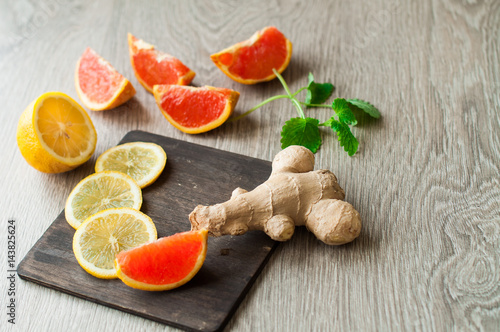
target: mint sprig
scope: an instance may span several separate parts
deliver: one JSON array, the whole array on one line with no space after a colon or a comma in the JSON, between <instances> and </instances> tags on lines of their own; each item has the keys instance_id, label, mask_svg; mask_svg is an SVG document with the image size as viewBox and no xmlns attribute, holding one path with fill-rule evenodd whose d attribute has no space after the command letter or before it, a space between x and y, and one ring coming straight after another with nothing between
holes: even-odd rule
<instances>
[{"instance_id":1,"label":"mint sprig","mask_svg":"<svg viewBox=\"0 0 500 332\"><path fill-rule=\"evenodd\" d=\"M309 72L308 79L308 85L292 93L284 79L274 68L273 71L283 86L287 94L274 96L265 100L241 115L231 119L231 121L237 120L251 113L257 109L272 101L285 98L290 100L295 107L299 117L289 119L282 128L281 135L281 147L283 149L291 145L301 145L316 153L322 143L322 140L319 127L330 127L336 134L340 144L348 154L349 156L353 156L357 151L359 145L358 141L352 133L350 126L356 126L357 120L351 109L358 108L374 118L380 118L380 112L374 106L367 102L359 99L352 99L336 98L331 105L324 104L329 98L334 90L334 86L330 83L315 83L313 74ZM306 117L302 106L311 107L325 107L330 108L334 111L334 115L329 119L322 123L317 119L310 117ZM304 102L299 101L296 96L306 89L306 96Z\"/></svg>"}]
</instances>

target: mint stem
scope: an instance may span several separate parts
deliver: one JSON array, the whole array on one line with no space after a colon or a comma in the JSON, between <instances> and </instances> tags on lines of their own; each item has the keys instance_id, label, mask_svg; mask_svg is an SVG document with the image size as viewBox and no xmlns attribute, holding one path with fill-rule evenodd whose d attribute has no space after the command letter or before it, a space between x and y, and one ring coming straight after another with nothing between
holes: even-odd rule
<instances>
[{"instance_id":1,"label":"mint stem","mask_svg":"<svg viewBox=\"0 0 500 332\"><path fill-rule=\"evenodd\" d=\"M254 111L259 108L272 101L279 99L286 98L291 98L287 95L276 95L278 96L274 96L263 101L249 110L242 114L238 116L232 118L228 120L228 122L232 122L240 119L246 116Z\"/></svg>"},{"instance_id":2,"label":"mint stem","mask_svg":"<svg viewBox=\"0 0 500 332\"><path fill-rule=\"evenodd\" d=\"M273 68L273 71L277 76L286 91L287 95L280 95L274 96L263 101L257 105L250 109L246 111L246 112L235 117L230 118L227 122L231 122L236 121L248 115L259 108L272 101L279 99L287 98L290 99L297 109L298 113L301 118L306 118L302 108L300 104L308 105L297 100L295 97L297 95L302 91L307 89L307 87L303 87L298 90L292 94L288 86L282 76Z\"/></svg>"},{"instance_id":3,"label":"mint stem","mask_svg":"<svg viewBox=\"0 0 500 332\"><path fill-rule=\"evenodd\" d=\"M298 94L304 90L305 90L309 87L303 87L301 88L294 93L293 92L292 97L294 97Z\"/></svg>"},{"instance_id":4,"label":"mint stem","mask_svg":"<svg viewBox=\"0 0 500 332\"><path fill-rule=\"evenodd\" d=\"M298 113L301 118L305 119L305 116L302 107L300 106L300 102L292 95L290 90L283 77L273 68L273 71L277 77L280 81L288 95L293 104L295 105Z\"/></svg>"},{"instance_id":5,"label":"mint stem","mask_svg":"<svg viewBox=\"0 0 500 332\"><path fill-rule=\"evenodd\" d=\"M300 104L308 107L321 107L332 108L332 105L324 104L307 104L309 103L300 102Z\"/></svg>"}]
</instances>

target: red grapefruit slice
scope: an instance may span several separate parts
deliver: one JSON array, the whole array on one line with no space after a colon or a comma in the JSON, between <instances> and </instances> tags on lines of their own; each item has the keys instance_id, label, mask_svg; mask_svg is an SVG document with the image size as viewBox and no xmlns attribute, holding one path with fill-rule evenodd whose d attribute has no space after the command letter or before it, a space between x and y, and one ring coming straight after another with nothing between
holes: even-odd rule
<instances>
[{"instance_id":1,"label":"red grapefruit slice","mask_svg":"<svg viewBox=\"0 0 500 332\"><path fill-rule=\"evenodd\" d=\"M201 230L178 233L171 236L162 238L127 251L120 252L116 257L115 262L115 267L119 278L126 284L131 287L138 289L152 291L159 291L168 290L179 287L193 278L200 269L204 262L206 256L207 246L207 230Z\"/></svg>"},{"instance_id":2,"label":"red grapefruit slice","mask_svg":"<svg viewBox=\"0 0 500 332\"><path fill-rule=\"evenodd\" d=\"M290 61L292 53L292 44L276 27L267 27L258 31L249 39L238 43L210 56L212 60L227 76L236 81L245 84L255 84L261 82L272 80L277 76L272 72L273 67L278 73L282 73L286 68Z\"/></svg>"},{"instance_id":3,"label":"red grapefruit slice","mask_svg":"<svg viewBox=\"0 0 500 332\"><path fill-rule=\"evenodd\" d=\"M96 111L108 110L119 106L133 97L136 92L132 84L112 67L111 64L98 55L93 49L87 47L77 64L75 78L75 83L77 92L83 104L90 109Z\"/></svg>"},{"instance_id":4,"label":"red grapefruit slice","mask_svg":"<svg viewBox=\"0 0 500 332\"><path fill-rule=\"evenodd\" d=\"M149 92L153 93L153 85L168 84L189 85L195 76L195 73L176 58L166 53L156 50L154 46L145 42L129 33L128 36L130 59L135 74L138 80Z\"/></svg>"},{"instance_id":5,"label":"red grapefruit slice","mask_svg":"<svg viewBox=\"0 0 500 332\"><path fill-rule=\"evenodd\" d=\"M176 128L186 133L193 134L206 132L222 125L229 117L232 113L239 98L239 92L230 89L211 87L212 86L197 87L174 85L154 85L154 95L158 106L167 120Z\"/></svg>"}]
</instances>

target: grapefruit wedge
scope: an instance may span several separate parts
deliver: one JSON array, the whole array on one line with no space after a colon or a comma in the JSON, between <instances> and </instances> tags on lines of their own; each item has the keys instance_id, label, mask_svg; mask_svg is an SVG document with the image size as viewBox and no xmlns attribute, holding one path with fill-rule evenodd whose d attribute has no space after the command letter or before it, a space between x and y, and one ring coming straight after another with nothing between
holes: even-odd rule
<instances>
[{"instance_id":1,"label":"grapefruit wedge","mask_svg":"<svg viewBox=\"0 0 500 332\"><path fill-rule=\"evenodd\" d=\"M275 27L270 26L258 31L249 39L238 43L212 55L211 58L214 63L220 69L230 78L240 83L247 84L255 84L261 82L269 81L277 77L273 72L273 67L279 73L283 72L289 64L292 53L292 43Z\"/></svg>"},{"instance_id":2,"label":"grapefruit wedge","mask_svg":"<svg viewBox=\"0 0 500 332\"><path fill-rule=\"evenodd\" d=\"M192 134L203 133L218 127L224 123L232 113L239 98L239 92L230 89L207 86L201 87L197 87L174 85L154 85L154 94L156 102L166 119L176 128L186 133Z\"/></svg>"},{"instance_id":3,"label":"grapefruit wedge","mask_svg":"<svg viewBox=\"0 0 500 332\"><path fill-rule=\"evenodd\" d=\"M204 262L206 256L207 246L207 230L201 230L178 233L171 236L162 238L127 251L120 252L116 257L115 264L117 275L124 283L131 287L138 289L152 291L161 291L176 288L186 283L193 278L200 269Z\"/></svg>"},{"instance_id":4,"label":"grapefruit wedge","mask_svg":"<svg viewBox=\"0 0 500 332\"><path fill-rule=\"evenodd\" d=\"M154 46L145 42L129 33L128 36L130 59L135 75L144 88L153 94L153 86L160 84L170 84L189 85L195 76L195 72L190 69L179 60L172 55L156 50Z\"/></svg>"},{"instance_id":5,"label":"grapefruit wedge","mask_svg":"<svg viewBox=\"0 0 500 332\"><path fill-rule=\"evenodd\" d=\"M113 68L111 64L98 55L93 49L87 48L77 63L76 69L75 80L76 89L80 99L85 106L94 111L108 110L119 106L126 102L134 96L136 92L134 88L130 82Z\"/></svg>"}]
</instances>

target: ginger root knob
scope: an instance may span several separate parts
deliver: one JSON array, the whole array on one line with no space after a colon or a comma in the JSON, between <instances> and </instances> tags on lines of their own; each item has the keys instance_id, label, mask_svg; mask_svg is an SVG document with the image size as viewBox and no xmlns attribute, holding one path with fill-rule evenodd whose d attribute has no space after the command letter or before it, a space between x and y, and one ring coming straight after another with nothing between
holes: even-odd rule
<instances>
[{"instance_id":1,"label":"ginger root knob","mask_svg":"<svg viewBox=\"0 0 500 332\"><path fill-rule=\"evenodd\" d=\"M344 201L345 195L343 190L338 184L337 179L333 173L327 170L320 170L314 171L314 154L306 148L301 146L290 146L278 153L273 160L271 176L268 180L249 192L240 188L234 190L230 199L223 203L210 206L197 206L191 213L189 217L193 230L206 228L211 236L234 235L241 235L250 230L260 230L265 232L273 239L277 241L287 241L293 236L295 226L304 226L320 240L329 245L338 245L350 242L360 235L361 221L359 214L352 205Z\"/></svg>"}]
</instances>

